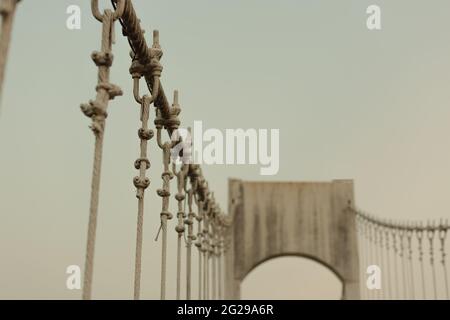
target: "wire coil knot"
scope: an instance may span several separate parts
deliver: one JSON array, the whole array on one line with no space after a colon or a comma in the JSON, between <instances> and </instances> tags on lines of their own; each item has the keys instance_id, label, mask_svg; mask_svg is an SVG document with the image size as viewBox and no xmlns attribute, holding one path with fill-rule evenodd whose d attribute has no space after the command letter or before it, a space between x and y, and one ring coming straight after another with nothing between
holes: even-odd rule
<instances>
[{"instance_id":1,"label":"wire coil knot","mask_svg":"<svg viewBox=\"0 0 450 320\"><path fill-rule=\"evenodd\" d=\"M95 51L91 54L91 58L97 67L111 67L113 63L114 57L114 55L110 52L103 52Z\"/></svg>"},{"instance_id":2,"label":"wire coil knot","mask_svg":"<svg viewBox=\"0 0 450 320\"><path fill-rule=\"evenodd\" d=\"M138 176L137 176L133 178L133 182L135 187L139 189L147 189L150 184L150 180L148 177L142 178Z\"/></svg>"}]
</instances>

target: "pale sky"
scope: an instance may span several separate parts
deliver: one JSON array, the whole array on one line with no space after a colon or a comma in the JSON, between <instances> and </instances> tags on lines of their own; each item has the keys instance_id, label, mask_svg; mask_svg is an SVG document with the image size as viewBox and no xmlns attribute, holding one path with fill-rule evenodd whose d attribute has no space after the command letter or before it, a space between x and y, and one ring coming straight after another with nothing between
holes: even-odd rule
<instances>
[{"instance_id":1,"label":"pale sky","mask_svg":"<svg viewBox=\"0 0 450 320\"><path fill-rule=\"evenodd\" d=\"M204 127L224 130L230 128L280 129L280 170L276 176L259 176L259 166L205 166L204 172L223 209L227 208L227 181L231 177L253 180L321 181L344 178L355 180L356 206L382 217L401 219L450 218L450 204L447 200L450 186L450 125L450 40L450 2L445 0L422 1L416 0L376 1L356 0L334 1L314 0L145 1L134 0L134 4L149 38L152 29L158 28L164 55L162 80L169 97L172 89L180 89L181 125L188 126L201 119ZM44 298L79 299L82 292L67 290L65 269L69 265L84 265L84 260L94 137L88 127L90 121L79 111L79 105L95 97L96 68L90 58L91 52L100 48L101 25L91 15L89 2L80 0L38 1L23 0L18 8L7 70L0 120L0 298ZM105 139L93 290L94 298L132 298L137 203L132 179L136 174L133 164L139 153L137 130L139 126L139 108L131 94L129 47L117 24L111 82L121 86L125 94L110 103ZM142 297L149 300L159 298L160 243L153 242L159 223L160 201L155 192L161 185L161 154L153 139L149 149L151 186L147 189L144 234ZM338 284L328 282L329 275L301 260L303 267L299 280L316 277L319 293L332 298ZM175 221L170 221L169 298L175 297ZM375 2L382 9L382 31L369 31L366 27L366 8ZM66 8L72 4L80 5L82 12L82 30L68 30ZM248 277L255 283L244 284L246 297L261 297L257 273ZM298 291L288 291L287 298L301 298L315 294L298 284ZM279 263L280 270L291 270L295 263L290 259Z\"/></svg>"}]
</instances>

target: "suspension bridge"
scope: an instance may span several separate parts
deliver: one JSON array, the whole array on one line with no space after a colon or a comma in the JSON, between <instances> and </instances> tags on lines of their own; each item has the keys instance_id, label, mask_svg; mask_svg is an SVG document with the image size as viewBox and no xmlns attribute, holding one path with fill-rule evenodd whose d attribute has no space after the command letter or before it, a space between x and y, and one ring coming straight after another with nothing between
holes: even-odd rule
<instances>
[{"instance_id":1,"label":"suspension bridge","mask_svg":"<svg viewBox=\"0 0 450 320\"><path fill-rule=\"evenodd\" d=\"M163 52L158 31L154 31L151 46L147 42L131 0L111 0L112 8L100 12L97 0L90 0L93 17L102 25L100 51L94 51L91 57L98 70L96 98L80 106L82 113L90 119L95 144L91 186L90 203L82 298L91 300L94 281L94 262L103 146L109 102L122 94L121 88L110 82L110 70L113 64L114 27L119 23L131 49L130 73L135 101L140 109L141 127L136 129L140 151L134 164L137 174L132 181L136 189L137 211L134 282L134 299L140 299L143 245L144 209L146 190L155 185L146 175L155 156L147 154L148 144L154 141L161 149L163 168L160 185L156 192L161 201L160 224L157 239L161 241L160 274L160 287L160 299L166 299L167 255L173 249L176 253L176 299L240 299L240 284L252 270L266 260L285 255L296 255L310 258L326 265L343 283L342 299L449 299L448 268L446 264L448 221L396 221L381 219L356 208L352 180L340 180L325 182L253 182L233 179L229 181L229 201L226 214L219 206L200 165L191 163L188 148L174 155L172 151L183 141L177 132L181 124L178 92L174 91L172 104L166 95L161 81ZM14 14L19 0L1 0L0 13L2 17L2 31L0 39L0 93L2 85ZM367 271L369 266L376 266L382 276L378 288L370 288ZM168 236L177 237L176 248L168 247ZM170 212L169 205L172 200L178 205L176 213ZM193 261L198 258L197 270L193 270ZM186 245L186 255L182 256L182 245ZM174 183L176 192L170 190ZM181 282L182 273L187 278ZM181 163L174 161L179 156ZM142 79L145 85L141 88Z\"/></svg>"}]
</instances>

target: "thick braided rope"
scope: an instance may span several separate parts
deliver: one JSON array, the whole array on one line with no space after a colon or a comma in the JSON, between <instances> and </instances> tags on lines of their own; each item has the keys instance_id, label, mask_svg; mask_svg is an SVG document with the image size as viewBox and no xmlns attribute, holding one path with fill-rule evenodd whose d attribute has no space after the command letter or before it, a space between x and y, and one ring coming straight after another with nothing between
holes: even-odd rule
<instances>
[{"instance_id":1,"label":"thick braided rope","mask_svg":"<svg viewBox=\"0 0 450 320\"><path fill-rule=\"evenodd\" d=\"M185 178L189 169L189 165L183 164L181 168L177 173L175 162L173 165L173 172L177 178L177 185L178 193L174 196L178 203L178 211L177 213L178 223L174 230L177 232L177 270L176 293L176 298L178 301L181 297L181 245L183 237L185 230L184 222L185 214L183 204L185 197L184 190Z\"/></svg>"},{"instance_id":2,"label":"thick braided rope","mask_svg":"<svg viewBox=\"0 0 450 320\"><path fill-rule=\"evenodd\" d=\"M0 40L0 103L1 101L3 84L4 80L7 58L8 53L11 40L12 27L17 4L21 0L1 0L0 5L0 14L2 18Z\"/></svg>"},{"instance_id":3,"label":"thick braided rope","mask_svg":"<svg viewBox=\"0 0 450 320\"><path fill-rule=\"evenodd\" d=\"M92 119L91 128L95 136L95 144L94 159L91 188L90 212L89 217L86 251L83 292L83 299L91 299L94 254L99 197L102 153L105 121L107 115L107 108L109 100L114 99L115 96L122 95L122 92L120 88L109 83L110 66L112 65L113 57L111 51L113 40L113 35L114 17L117 13L110 10L105 10L102 19L102 29L101 52L93 52L92 59L98 67L98 84L96 88L97 94L95 101L91 101L87 104L80 105L84 114Z\"/></svg>"},{"instance_id":4,"label":"thick braided rope","mask_svg":"<svg viewBox=\"0 0 450 320\"><path fill-rule=\"evenodd\" d=\"M204 204L203 216L202 227L202 233L201 237L202 241L201 246L201 250L203 265L203 269L202 290L202 298L203 300L207 300L207 275L208 277L207 270L208 272L207 263L208 263L207 258L207 232L204 230L207 230L207 226L208 216L207 218L208 210L205 202Z\"/></svg>"},{"instance_id":5,"label":"thick braided rope","mask_svg":"<svg viewBox=\"0 0 450 320\"><path fill-rule=\"evenodd\" d=\"M388 293L389 300L393 298L393 293L391 277L390 268L391 270L390 255L390 243L389 230L386 228L384 228L384 236L386 249L386 253L387 269L386 267L387 273Z\"/></svg>"},{"instance_id":6,"label":"thick braided rope","mask_svg":"<svg viewBox=\"0 0 450 320\"><path fill-rule=\"evenodd\" d=\"M398 253L397 238L397 231L398 230L394 229L390 231L393 238L393 242L394 260L394 267L395 295L394 294L395 299L399 299L400 293L399 282L397 262Z\"/></svg>"},{"instance_id":7,"label":"thick braided rope","mask_svg":"<svg viewBox=\"0 0 450 320\"><path fill-rule=\"evenodd\" d=\"M170 181L173 177L173 175L169 169L170 155L171 143L169 142L161 143L161 128L157 128L158 145L162 148L163 154L163 160L164 170L162 175L163 185L162 189L158 189L157 193L162 199L162 209L160 214L162 235L161 270L161 300L165 300L166 284L166 273L167 265L166 267L167 257L167 221L172 219L172 215L169 211L170 183Z\"/></svg>"},{"instance_id":8,"label":"thick braided rope","mask_svg":"<svg viewBox=\"0 0 450 320\"><path fill-rule=\"evenodd\" d=\"M138 130L138 135L140 139L140 158L137 159L134 164L135 168L139 170L139 176L134 177L133 183L137 190L136 195L138 199L138 215L137 222L136 245L135 270L134 293L134 299L140 299L140 293L141 264L142 250L143 229L144 209L144 191L150 184L150 180L146 176L146 170L150 168L150 162L147 157L147 143L153 136L153 132L148 126L150 103L150 99L148 96L144 96L141 100L141 117L142 127Z\"/></svg>"},{"instance_id":9,"label":"thick braided rope","mask_svg":"<svg viewBox=\"0 0 450 320\"><path fill-rule=\"evenodd\" d=\"M221 223L220 216L221 213L219 205L216 202L214 198L214 194L212 194L212 206L211 215L210 232L209 236L210 238L209 255L211 258L211 266L212 270L211 275L211 300L217 300L219 296L218 290L219 288L219 277L218 273L219 259L220 246L219 245L219 239Z\"/></svg>"},{"instance_id":10,"label":"thick braided rope","mask_svg":"<svg viewBox=\"0 0 450 320\"><path fill-rule=\"evenodd\" d=\"M167 223L168 217L169 216L165 215L161 218L162 230L162 249L161 270L161 291L160 296L161 300L165 300L166 292L166 281L167 259Z\"/></svg>"},{"instance_id":11,"label":"thick braided rope","mask_svg":"<svg viewBox=\"0 0 450 320\"><path fill-rule=\"evenodd\" d=\"M204 250L203 255L203 260L204 268L203 266L204 271L203 288L203 300L209 300L208 289L209 280L208 282L209 273L209 267L208 269L209 257L207 256L207 252L205 248Z\"/></svg>"},{"instance_id":12,"label":"thick braided rope","mask_svg":"<svg viewBox=\"0 0 450 320\"><path fill-rule=\"evenodd\" d=\"M418 243L418 249L419 255L418 253L418 258L420 265L422 289L422 295L423 299L426 299L426 294L425 277L423 261L423 230L420 230L416 232L416 235Z\"/></svg>"},{"instance_id":13,"label":"thick braided rope","mask_svg":"<svg viewBox=\"0 0 450 320\"><path fill-rule=\"evenodd\" d=\"M380 261L380 257L379 238L380 240L379 226L375 225L374 226L374 261L376 265L379 265ZM375 290L375 294L377 299L381 299L382 290Z\"/></svg>"},{"instance_id":14,"label":"thick braided rope","mask_svg":"<svg viewBox=\"0 0 450 320\"><path fill-rule=\"evenodd\" d=\"M413 261L412 238L413 234L412 230L407 230L406 233L408 250L408 254L409 272L409 279L410 287L411 299L415 300L415 294L414 273L414 269L412 261Z\"/></svg>"},{"instance_id":15,"label":"thick braided rope","mask_svg":"<svg viewBox=\"0 0 450 320\"><path fill-rule=\"evenodd\" d=\"M367 267L368 263L367 239L368 234L367 233L367 225L364 220L358 219L359 228L360 232L360 239L359 246L361 257L362 264L363 266L361 269L362 273L361 274L361 278L362 280L365 276L365 268ZM369 298L369 294L367 288L367 287L363 281L361 282L362 286L362 289L361 287L363 299L368 300Z\"/></svg>"},{"instance_id":16,"label":"thick braided rope","mask_svg":"<svg viewBox=\"0 0 450 320\"><path fill-rule=\"evenodd\" d=\"M202 253L199 249L198 252L198 300L202 300L203 295L202 294L202 284L203 274L203 270L202 265L203 267L202 260Z\"/></svg>"},{"instance_id":17,"label":"thick braided rope","mask_svg":"<svg viewBox=\"0 0 450 320\"><path fill-rule=\"evenodd\" d=\"M399 233L400 247L399 256L401 261L402 279L403 295L403 299L408 299L407 291L408 291L406 279L406 275L407 275L405 260L404 243L405 230L400 230Z\"/></svg>"},{"instance_id":18,"label":"thick braided rope","mask_svg":"<svg viewBox=\"0 0 450 320\"><path fill-rule=\"evenodd\" d=\"M222 227L220 230L220 242L219 247L218 266L218 299L222 301L223 297L222 290L223 292L222 286L223 280L222 282L223 277L222 273L222 269L223 247L223 240Z\"/></svg>"},{"instance_id":19,"label":"thick braided rope","mask_svg":"<svg viewBox=\"0 0 450 320\"><path fill-rule=\"evenodd\" d=\"M220 288L219 282L220 280L219 270L220 260L220 253L219 234L218 227L217 225L215 232L215 250L214 254L215 258L215 282L214 280L215 286L215 296L214 294L215 300L221 299L218 297L221 295L219 294Z\"/></svg>"},{"instance_id":20,"label":"thick braided rope","mask_svg":"<svg viewBox=\"0 0 450 320\"><path fill-rule=\"evenodd\" d=\"M143 198L138 200L138 214L137 221L136 242L135 263L134 286L134 299L139 301L140 297L140 291L141 269L142 250L143 234L143 221L144 203Z\"/></svg>"},{"instance_id":21,"label":"thick braided rope","mask_svg":"<svg viewBox=\"0 0 450 320\"><path fill-rule=\"evenodd\" d=\"M137 190L136 195L138 199L138 208L137 231L136 247L135 268L134 299L139 299L140 295L141 264L142 250L143 228L144 204L144 191L150 184L150 180L145 176L146 170L150 168L150 162L147 156L147 144L154 134L153 130L148 128L148 124L150 109L150 105L154 100L154 95L150 96L146 95L141 98L139 92L139 81L143 74L144 70L144 66L133 56L132 64L130 70L133 80L133 92L135 99L141 106L141 117L142 126L138 131L138 135L140 139L140 158L136 160L134 166L139 172L139 176L134 177L133 183ZM150 64L154 66L152 74L155 89L153 94L157 95L162 67L159 61L162 54L159 44L159 36L157 31L154 31L153 46L151 50L153 57Z\"/></svg>"},{"instance_id":22,"label":"thick braided rope","mask_svg":"<svg viewBox=\"0 0 450 320\"><path fill-rule=\"evenodd\" d=\"M449 300L449 289L448 276L446 264L446 256L445 245L447 234L447 229L444 228L444 225L441 221L441 227L439 231L439 238L441 246L440 245L441 257L441 262L443 270L445 283L445 295L447 300Z\"/></svg>"},{"instance_id":23,"label":"thick braided rope","mask_svg":"<svg viewBox=\"0 0 450 320\"><path fill-rule=\"evenodd\" d=\"M356 218L356 228L358 240L357 242L358 248L358 255L362 264L360 267L359 273L360 279L363 279L364 275L363 269L365 264L364 260L363 255L364 250L362 250L363 234L362 228L363 226L361 220L357 215ZM360 287L361 299L365 300L365 286L363 285L363 281L360 281Z\"/></svg>"},{"instance_id":24,"label":"thick braided rope","mask_svg":"<svg viewBox=\"0 0 450 320\"><path fill-rule=\"evenodd\" d=\"M203 285L203 274L202 251L202 231L203 209L203 201L202 201L196 197L194 197L198 209L198 213L196 217L197 225L197 241L195 244L198 250L198 300L201 300L203 297L203 291L202 293Z\"/></svg>"},{"instance_id":25,"label":"thick braided rope","mask_svg":"<svg viewBox=\"0 0 450 320\"><path fill-rule=\"evenodd\" d=\"M427 231L427 237L429 241L429 252L430 264L432 272L433 286L434 299L436 300L437 298L437 290L436 277L436 273L434 259L434 237L435 233L434 229L430 226L430 227Z\"/></svg>"},{"instance_id":26,"label":"thick braided rope","mask_svg":"<svg viewBox=\"0 0 450 320\"><path fill-rule=\"evenodd\" d=\"M212 294L211 296L212 300L216 300L216 287L217 282L216 271L216 257L214 253L211 254L212 260Z\"/></svg>"},{"instance_id":27,"label":"thick braided rope","mask_svg":"<svg viewBox=\"0 0 450 320\"><path fill-rule=\"evenodd\" d=\"M385 266L386 266L385 262L384 251L385 246L384 245L384 232L380 226L379 242L381 251L380 255L381 261L381 268L382 270L386 270ZM389 292L387 289L388 287L386 281L387 280L386 277L382 276L382 295L384 300L389 299L390 295L389 296Z\"/></svg>"},{"instance_id":28,"label":"thick braided rope","mask_svg":"<svg viewBox=\"0 0 450 320\"><path fill-rule=\"evenodd\" d=\"M185 214L183 205L185 198L184 190L185 178L187 174L189 167L188 165L183 164L177 173L175 162L173 165L173 172L177 178L177 189L178 191L175 197L178 203L178 211L177 213L178 223L174 230L177 232L177 265L176 298L178 301L181 297L181 247L183 236L185 231L184 222Z\"/></svg>"},{"instance_id":29,"label":"thick braided rope","mask_svg":"<svg viewBox=\"0 0 450 320\"><path fill-rule=\"evenodd\" d=\"M177 272L176 281L176 300L180 300L181 296L181 253L182 235L181 237L179 233L177 240L177 258L176 267L177 269L176 274Z\"/></svg>"},{"instance_id":30,"label":"thick braided rope","mask_svg":"<svg viewBox=\"0 0 450 320\"><path fill-rule=\"evenodd\" d=\"M222 219L223 213L220 213L219 217L220 223L218 226L218 255L217 259L218 263L218 271L217 269L218 275L217 283L218 288L217 299L222 300L223 298L223 279L222 268L224 249L224 244L223 233L224 229L222 223Z\"/></svg>"},{"instance_id":31,"label":"thick braided rope","mask_svg":"<svg viewBox=\"0 0 450 320\"><path fill-rule=\"evenodd\" d=\"M219 210L218 211L218 207L215 203L212 212L211 235L211 242L210 253L212 261L212 293L211 297L213 301L217 299L217 259L218 255L217 251L218 245L218 227L217 222Z\"/></svg>"},{"instance_id":32,"label":"thick braided rope","mask_svg":"<svg viewBox=\"0 0 450 320\"><path fill-rule=\"evenodd\" d=\"M177 130L180 124L178 117L180 110L178 103L178 92L174 91L174 102L169 111L169 118L163 118L161 110L157 107L156 110L155 126L157 130L157 142L163 153L163 162L164 170L162 174L163 185L162 189L158 189L157 193L162 199L162 208L160 216L161 218L162 242L161 278L161 300L165 299L166 284L167 242L167 220L171 219L172 215L169 211L170 187L170 181L174 176L172 172L169 168L171 157L171 150L181 140L162 142L162 131L163 127L167 130L170 137L173 132Z\"/></svg>"},{"instance_id":33,"label":"thick braided rope","mask_svg":"<svg viewBox=\"0 0 450 320\"><path fill-rule=\"evenodd\" d=\"M193 188L192 186L188 192L188 218L184 221L188 229L188 233L186 247L186 299L189 300L191 299L191 257L192 241L195 240L195 236L193 234L193 216L195 215L192 208L193 199Z\"/></svg>"},{"instance_id":34,"label":"thick braided rope","mask_svg":"<svg viewBox=\"0 0 450 320\"><path fill-rule=\"evenodd\" d=\"M210 252L209 253L211 261L211 270L212 268L211 277L211 298L212 300L216 300L216 258L215 254L216 246L215 239L214 220L214 216L212 220L210 239L211 238Z\"/></svg>"},{"instance_id":35,"label":"thick braided rope","mask_svg":"<svg viewBox=\"0 0 450 320\"><path fill-rule=\"evenodd\" d=\"M210 242L209 235L209 224L210 216L209 218L211 207L211 201L212 200L208 199L204 216L203 224L202 247L204 267L203 291L203 300L209 300L209 264L210 260L209 251Z\"/></svg>"},{"instance_id":36,"label":"thick braided rope","mask_svg":"<svg viewBox=\"0 0 450 320\"><path fill-rule=\"evenodd\" d=\"M103 130L96 135L95 140L94 162L93 167L91 189L91 193L90 212L89 217L87 239L85 263L83 294L83 299L87 300L91 299L93 265L95 246L96 234L97 218L100 182L101 167L103 143Z\"/></svg>"},{"instance_id":37,"label":"thick braided rope","mask_svg":"<svg viewBox=\"0 0 450 320\"><path fill-rule=\"evenodd\" d=\"M145 67L145 71L144 76L147 82L149 88L155 98L154 105L160 110L162 117L166 119L170 117L170 106L161 83L159 83L159 88L158 92L155 92L152 73L154 68L151 65L151 60L153 57L151 50L148 46L145 39L143 30L140 26L140 20L137 16L131 1L125 1L125 6L121 18L123 35L127 37L131 48L134 52L136 57ZM113 4L119 1L117 0L112 0Z\"/></svg>"},{"instance_id":38,"label":"thick braided rope","mask_svg":"<svg viewBox=\"0 0 450 320\"><path fill-rule=\"evenodd\" d=\"M372 232L372 226L369 222L367 225L366 223L367 231L366 251L367 253L367 265L369 265L373 263L373 258L372 241L373 237ZM368 299L375 299L374 294L372 290L368 291Z\"/></svg>"},{"instance_id":39,"label":"thick braided rope","mask_svg":"<svg viewBox=\"0 0 450 320\"><path fill-rule=\"evenodd\" d=\"M191 280L192 274L191 276L192 245L196 238L194 234L193 226L196 215L193 209L194 194L195 194L197 188L197 184L198 174L197 166L189 165L190 171L191 187L188 192L188 211L189 211L187 219L185 221L186 226L187 224L188 232L186 249L186 299L189 300L191 299L191 286L192 288ZM199 268L201 267L199 264Z\"/></svg>"}]
</instances>

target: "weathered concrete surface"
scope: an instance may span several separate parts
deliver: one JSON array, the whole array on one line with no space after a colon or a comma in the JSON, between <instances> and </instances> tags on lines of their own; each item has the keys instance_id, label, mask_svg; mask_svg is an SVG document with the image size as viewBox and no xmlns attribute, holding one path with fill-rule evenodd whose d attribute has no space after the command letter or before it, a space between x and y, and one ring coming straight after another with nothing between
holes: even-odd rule
<instances>
[{"instance_id":1,"label":"weathered concrete surface","mask_svg":"<svg viewBox=\"0 0 450 320\"><path fill-rule=\"evenodd\" d=\"M313 259L325 265L340 278L343 283L342 299L359 299L359 272L356 229L354 216L347 208L350 200L354 204L353 182L349 180L340 180L329 182L250 182L238 180L229 180L229 212L234 220L229 235L229 248L226 254L226 299L240 299L240 283L251 270L266 260L283 255L298 255Z\"/></svg>"}]
</instances>

